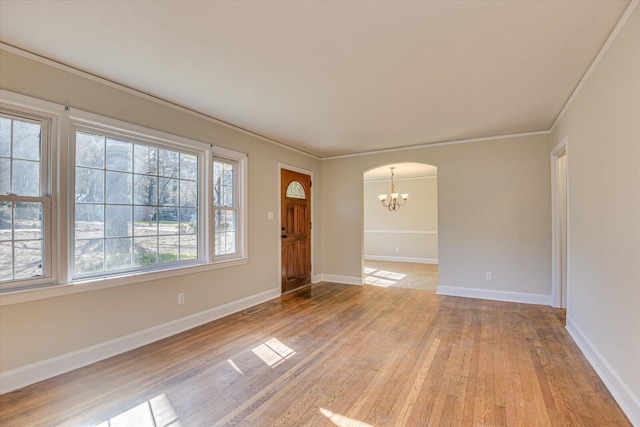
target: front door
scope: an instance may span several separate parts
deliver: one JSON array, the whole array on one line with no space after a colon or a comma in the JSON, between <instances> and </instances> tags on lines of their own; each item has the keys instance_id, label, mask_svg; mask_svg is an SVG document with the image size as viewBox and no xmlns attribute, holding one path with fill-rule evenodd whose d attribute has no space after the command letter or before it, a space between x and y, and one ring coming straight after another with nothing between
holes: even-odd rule
<instances>
[{"instance_id":1,"label":"front door","mask_svg":"<svg viewBox=\"0 0 640 427\"><path fill-rule=\"evenodd\" d=\"M281 168L281 230L282 252L282 293L286 292L310 283L311 267L311 199L311 177L307 175Z\"/></svg>"}]
</instances>

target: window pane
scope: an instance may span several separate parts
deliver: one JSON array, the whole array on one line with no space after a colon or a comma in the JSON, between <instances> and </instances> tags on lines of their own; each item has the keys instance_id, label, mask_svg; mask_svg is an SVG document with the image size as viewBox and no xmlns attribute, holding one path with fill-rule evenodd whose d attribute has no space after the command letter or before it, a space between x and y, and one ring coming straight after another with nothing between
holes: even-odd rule
<instances>
[{"instance_id":1,"label":"window pane","mask_svg":"<svg viewBox=\"0 0 640 427\"><path fill-rule=\"evenodd\" d=\"M111 138L107 138L106 143L106 169L131 172L132 170L133 143L122 141Z\"/></svg>"},{"instance_id":2,"label":"window pane","mask_svg":"<svg viewBox=\"0 0 640 427\"><path fill-rule=\"evenodd\" d=\"M158 179L155 177L143 175L134 175L134 203L140 205L157 205L157 187Z\"/></svg>"},{"instance_id":3,"label":"window pane","mask_svg":"<svg viewBox=\"0 0 640 427\"><path fill-rule=\"evenodd\" d=\"M193 155L181 154L180 157L180 178L183 179L193 180L197 180L197 174L198 170L197 157Z\"/></svg>"},{"instance_id":4,"label":"window pane","mask_svg":"<svg viewBox=\"0 0 640 427\"><path fill-rule=\"evenodd\" d=\"M75 239L85 239L100 238L104 237L104 205L80 204L76 204L75 211Z\"/></svg>"},{"instance_id":5,"label":"window pane","mask_svg":"<svg viewBox=\"0 0 640 427\"><path fill-rule=\"evenodd\" d=\"M0 202L0 241L8 241L12 240L12 202Z\"/></svg>"},{"instance_id":6,"label":"window pane","mask_svg":"<svg viewBox=\"0 0 640 427\"><path fill-rule=\"evenodd\" d=\"M106 171L106 203L127 204L132 204L132 175L128 173Z\"/></svg>"},{"instance_id":7,"label":"window pane","mask_svg":"<svg viewBox=\"0 0 640 427\"><path fill-rule=\"evenodd\" d=\"M131 267L131 247L132 239L128 238L118 238L116 239L107 239L105 244L106 266L106 270L116 270Z\"/></svg>"},{"instance_id":8,"label":"window pane","mask_svg":"<svg viewBox=\"0 0 640 427\"><path fill-rule=\"evenodd\" d=\"M43 275L43 253L42 240L30 240L26 241L14 241L14 279L27 279Z\"/></svg>"},{"instance_id":9,"label":"window pane","mask_svg":"<svg viewBox=\"0 0 640 427\"><path fill-rule=\"evenodd\" d=\"M229 207L233 207L234 205L233 191L233 187L224 187L223 194L224 194L223 205L224 206Z\"/></svg>"},{"instance_id":10,"label":"window pane","mask_svg":"<svg viewBox=\"0 0 640 427\"><path fill-rule=\"evenodd\" d=\"M159 208L159 234L178 234L178 212L177 208Z\"/></svg>"},{"instance_id":11,"label":"window pane","mask_svg":"<svg viewBox=\"0 0 640 427\"><path fill-rule=\"evenodd\" d=\"M197 235L181 235L180 238L180 260L190 260L197 259Z\"/></svg>"},{"instance_id":12,"label":"window pane","mask_svg":"<svg viewBox=\"0 0 640 427\"><path fill-rule=\"evenodd\" d=\"M216 210L215 215L215 240L214 244L215 248L215 255L223 255L232 254L237 252L237 232L237 211L233 210Z\"/></svg>"},{"instance_id":13,"label":"window pane","mask_svg":"<svg viewBox=\"0 0 640 427\"><path fill-rule=\"evenodd\" d=\"M134 206L134 236L157 235L158 233L156 211L156 207L142 206Z\"/></svg>"},{"instance_id":14,"label":"window pane","mask_svg":"<svg viewBox=\"0 0 640 427\"><path fill-rule=\"evenodd\" d=\"M157 263L157 237L145 237L143 238L134 238L134 246L133 250L134 252L133 261L135 266L142 266L149 265Z\"/></svg>"},{"instance_id":15,"label":"window pane","mask_svg":"<svg viewBox=\"0 0 640 427\"><path fill-rule=\"evenodd\" d=\"M179 236L160 236L158 240L159 240L158 249L158 261L161 263L173 262L178 260L179 246Z\"/></svg>"},{"instance_id":16,"label":"window pane","mask_svg":"<svg viewBox=\"0 0 640 427\"><path fill-rule=\"evenodd\" d=\"M105 226L105 237L126 237L132 235L132 215L131 206L110 205L106 205Z\"/></svg>"},{"instance_id":17,"label":"window pane","mask_svg":"<svg viewBox=\"0 0 640 427\"><path fill-rule=\"evenodd\" d=\"M24 196L40 196L40 163L38 162L23 160L14 160L13 163L12 192Z\"/></svg>"},{"instance_id":18,"label":"window pane","mask_svg":"<svg viewBox=\"0 0 640 427\"><path fill-rule=\"evenodd\" d=\"M15 202L15 208L14 239L19 240L34 240L43 238L43 226L42 222L43 214L43 204L39 202Z\"/></svg>"},{"instance_id":19,"label":"window pane","mask_svg":"<svg viewBox=\"0 0 640 427\"><path fill-rule=\"evenodd\" d=\"M174 178L178 178L179 174L179 153L172 151L161 149L158 150L159 162L159 175L162 176Z\"/></svg>"},{"instance_id":20,"label":"window pane","mask_svg":"<svg viewBox=\"0 0 640 427\"><path fill-rule=\"evenodd\" d=\"M180 206L188 207L192 207L197 206L198 196L198 187L197 182L193 181L188 181L180 180Z\"/></svg>"},{"instance_id":21,"label":"window pane","mask_svg":"<svg viewBox=\"0 0 640 427\"><path fill-rule=\"evenodd\" d=\"M40 141L41 125L17 120L13 120L13 138L12 157L14 158L27 159L35 161L40 161Z\"/></svg>"},{"instance_id":22,"label":"window pane","mask_svg":"<svg viewBox=\"0 0 640 427\"><path fill-rule=\"evenodd\" d=\"M103 244L104 240L100 239L92 239L90 240L76 240L75 247L75 272L78 274L83 274L102 271L103 269L103 261L104 255Z\"/></svg>"},{"instance_id":23,"label":"window pane","mask_svg":"<svg viewBox=\"0 0 640 427\"><path fill-rule=\"evenodd\" d=\"M134 172L138 174L157 175L158 167L158 148L136 144L134 147Z\"/></svg>"},{"instance_id":24,"label":"window pane","mask_svg":"<svg viewBox=\"0 0 640 427\"><path fill-rule=\"evenodd\" d=\"M12 260L13 262L12 244L11 242L0 242L0 281L8 281L13 280L13 267Z\"/></svg>"},{"instance_id":25,"label":"window pane","mask_svg":"<svg viewBox=\"0 0 640 427\"><path fill-rule=\"evenodd\" d=\"M82 132L76 132L76 165L99 168L103 168L104 165L105 136L90 134Z\"/></svg>"},{"instance_id":26,"label":"window pane","mask_svg":"<svg viewBox=\"0 0 640 427\"><path fill-rule=\"evenodd\" d=\"M193 234L197 233L197 208L181 208L180 211L180 234Z\"/></svg>"},{"instance_id":27,"label":"window pane","mask_svg":"<svg viewBox=\"0 0 640 427\"><path fill-rule=\"evenodd\" d=\"M10 159L0 158L0 194L4 195L11 192L11 183L10 166L11 162Z\"/></svg>"},{"instance_id":28,"label":"window pane","mask_svg":"<svg viewBox=\"0 0 640 427\"><path fill-rule=\"evenodd\" d=\"M101 170L78 167L76 168L75 185L75 200L82 202L104 202L104 172Z\"/></svg>"},{"instance_id":29,"label":"window pane","mask_svg":"<svg viewBox=\"0 0 640 427\"><path fill-rule=\"evenodd\" d=\"M179 184L177 179L160 178L159 183L160 186L159 191L159 204L167 206L177 206L178 202L178 190Z\"/></svg>"},{"instance_id":30,"label":"window pane","mask_svg":"<svg viewBox=\"0 0 640 427\"><path fill-rule=\"evenodd\" d=\"M11 157L11 119L0 117L0 157Z\"/></svg>"}]
</instances>

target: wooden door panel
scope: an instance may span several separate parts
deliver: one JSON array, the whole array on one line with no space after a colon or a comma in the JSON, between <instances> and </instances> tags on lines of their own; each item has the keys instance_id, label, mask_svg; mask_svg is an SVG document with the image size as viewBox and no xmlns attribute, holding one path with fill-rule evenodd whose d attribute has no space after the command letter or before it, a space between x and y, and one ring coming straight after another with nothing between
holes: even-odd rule
<instances>
[{"instance_id":1,"label":"wooden door panel","mask_svg":"<svg viewBox=\"0 0 640 427\"><path fill-rule=\"evenodd\" d=\"M281 239L282 251L282 291L285 292L305 285L311 281L311 256L310 252L311 236L311 224L310 220L311 204L310 196L311 192L311 183L310 176L287 170L282 168L281 173L281 225L282 235ZM286 188L294 181L299 182L304 190L304 195L297 193L292 197L287 197Z\"/></svg>"}]
</instances>

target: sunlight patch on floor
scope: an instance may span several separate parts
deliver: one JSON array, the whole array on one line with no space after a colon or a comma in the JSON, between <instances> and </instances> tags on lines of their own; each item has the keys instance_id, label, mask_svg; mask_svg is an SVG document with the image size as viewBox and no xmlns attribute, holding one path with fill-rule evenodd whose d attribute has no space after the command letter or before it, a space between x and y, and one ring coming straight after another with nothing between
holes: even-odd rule
<instances>
[{"instance_id":1,"label":"sunlight patch on floor","mask_svg":"<svg viewBox=\"0 0 640 427\"><path fill-rule=\"evenodd\" d=\"M373 427L373 426L364 422L360 421L338 414L332 412L324 408L320 408L319 411L337 426L340 427Z\"/></svg>"},{"instance_id":2,"label":"sunlight patch on floor","mask_svg":"<svg viewBox=\"0 0 640 427\"><path fill-rule=\"evenodd\" d=\"M181 427L177 414L165 394L162 394L122 413L100 424L95 427Z\"/></svg>"},{"instance_id":3,"label":"sunlight patch on floor","mask_svg":"<svg viewBox=\"0 0 640 427\"><path fill-rule=\"evenodd\" d=\"M253 349L252 352L262 359L268 366L273 367L277 366L294 355L295 355L295 351L290 348L275 338L273 338Z\"/></svg>"},{"instance_id":4,"label":"sunlight patch on floor","mask_svg":"<svg viewBox=\"0 0 640 427\"><path fill-rule=\"evenodd\" d=\"M365 283L381 287L387 287L392 286L402 279L406 277L406 274L382 270L378 270L374 268L366 267L364 268L365 278Z\"/></svg>"},{"instance_id":5,"label":"sunlight patch on floor","mask_svg":"<svg viewBox=\"0 0 640 427\"><path fill-rule=\"evenodd\" d=\"M228 363L230 364L233 369L241 375L246 377L246 376L242 371L233 361L234 360L228 359Z\"/></svg>"}]
</instances>

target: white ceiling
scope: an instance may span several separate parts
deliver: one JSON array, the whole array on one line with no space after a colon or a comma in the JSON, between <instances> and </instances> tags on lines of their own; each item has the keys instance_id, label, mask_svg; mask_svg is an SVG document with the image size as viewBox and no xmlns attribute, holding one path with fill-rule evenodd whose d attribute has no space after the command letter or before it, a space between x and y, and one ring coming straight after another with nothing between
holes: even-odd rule
<instances>
[{"instance_id":1,"label":"white ceiling","mask_svg":"<svg viewBox=\"0 0 640 427\"><path fill-rule=\"evenodd\" d=\"M419 163L395 163L375 168L364 173L364 181L368 181L391 180L391 174L390 167L394 167L394 179L402 179L437 176L437 167L431 165Z\"/></svg>"},{"instance_id":2,"label":"white ceiling","mask_svg":"<svg viewBox=\"0 0 640 427\"><path fill-rule=\"evenodd\" d=\"M628 5L629 0L581 1L283 1L0 1L0 41L142 91L321 157L446 141L549 129Z\"/></svg>"}]
</instances>

